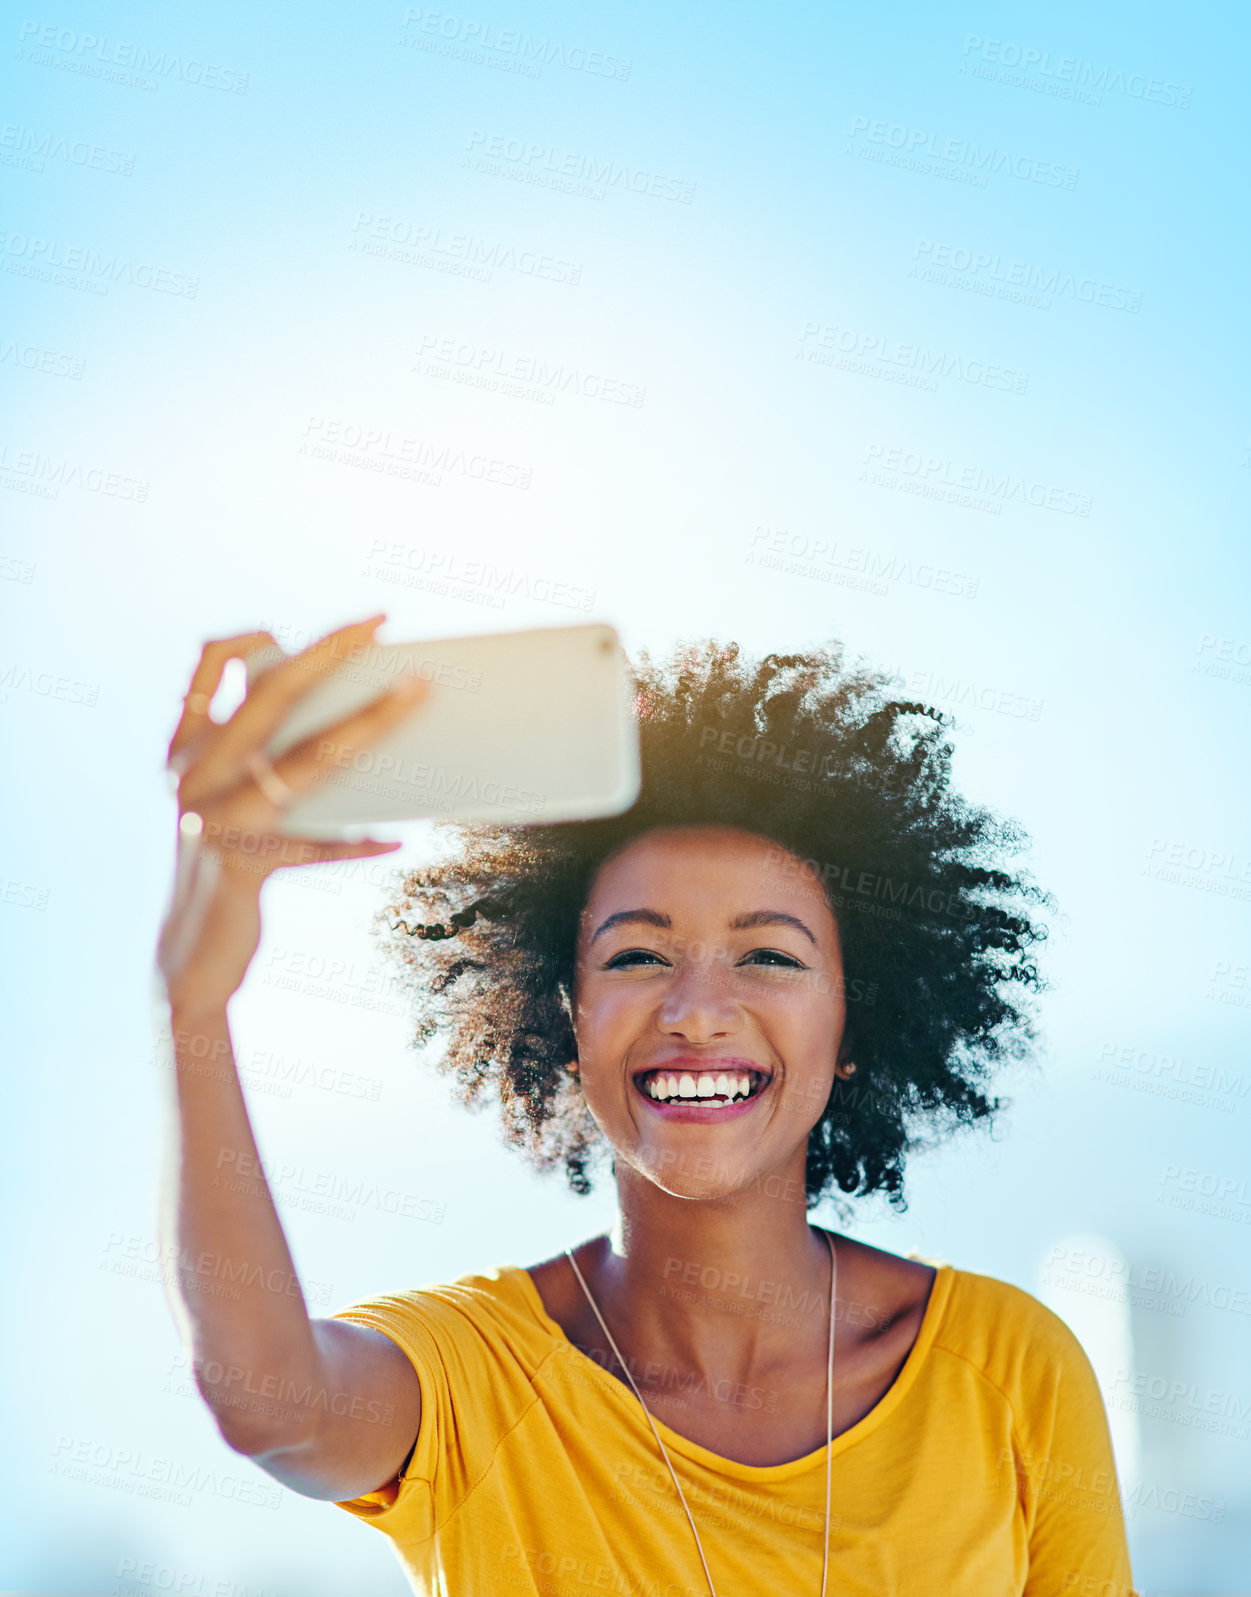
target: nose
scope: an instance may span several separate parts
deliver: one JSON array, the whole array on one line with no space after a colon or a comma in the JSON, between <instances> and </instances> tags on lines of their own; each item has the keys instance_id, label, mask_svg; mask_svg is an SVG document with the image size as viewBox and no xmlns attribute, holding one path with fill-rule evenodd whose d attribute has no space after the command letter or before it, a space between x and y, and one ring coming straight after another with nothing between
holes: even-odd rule
<instances>
[{"instance_id":1,"label":"nose","mask_svg":"<svg viewBox=\"0 0 1251 1597\"><path fill-rule=\"evenodd\" d=\"M674 980L667 985L667 993L657 1012L657 1024L666 1035L683 1038L694 1044L709 1042L732 1034L740 1024L740 1008L731 997L726 979L715 960L683 962Z\"/></svg>"}]
</instances>

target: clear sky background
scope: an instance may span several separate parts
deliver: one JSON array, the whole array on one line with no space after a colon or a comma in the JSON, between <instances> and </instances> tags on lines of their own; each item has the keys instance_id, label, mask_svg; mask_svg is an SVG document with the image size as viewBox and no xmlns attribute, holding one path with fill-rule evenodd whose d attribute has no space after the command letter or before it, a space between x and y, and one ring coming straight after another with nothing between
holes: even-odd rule
<instances>
[{"instance_id":1,"label":"clear sky background","mask_svg":"<svg viewBox=\"0 0 1251 1597\"><path fill-rule=\"evenodd\" d=\"M3 1167L9 1441L0 1460L0 1586L322 1595L406 1590L387 1543L333 1506L300 1499L227 1450L191 1386L153 1259L160 1128L148 972L168 886L175 816L162 758L201 640L264 625L292 646L384 607L388 640L607 619L632 651L708 636L787 652L836 639L958 719L956 775L970 795L1020 819L1034 840L1028 864L1060 900L1039 1060L1004 1083L1014 1102L996 1139L972 1136L912 1166L906 1216L862 1204L854 1234L1018 1283L1063 1312L1092 1351L1113 1424L1139 1588L1227 1589L1251 1561L1251 1210L1246 1151L1251 1120L1251 852L1246 803L1251 682L1245 192L1247 15L1238 7L920 6L496 5L449 13L391 5L164 8L124 3L9 14L3 123L0 713L12 759L0 843L9 1066ZM542 1257L607 1225L611 1194L579 1200L530 1173L407 1047L403 1005L362 1006L381 965L368 931L392 865L270 882L263 944L231 1015L263 1155L289 1167L277 1197L299 1269L322 1313L368 1294ZM339 1177L418 1196L420 1220L357 1205L316 1213L317 1184ZM172 1502L143 1495L171 1460L203 1466L203 1483ZM351 1091L292 1082L328 1067L351 1074ZM401 860L432 847L416 825ZM325 993L317 961L343 967Z\"/></svg>"}]
</instances>

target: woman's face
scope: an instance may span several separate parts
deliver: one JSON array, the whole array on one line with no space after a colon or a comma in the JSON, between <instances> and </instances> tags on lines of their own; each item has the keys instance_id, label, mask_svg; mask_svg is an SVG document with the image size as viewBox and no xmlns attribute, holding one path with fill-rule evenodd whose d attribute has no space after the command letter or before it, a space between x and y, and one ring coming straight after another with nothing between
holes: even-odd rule
<instances>
[{"instance_id":1,"label":"woman's face","mask_svg":"<svg viewBox=\"0 0 1251 1597\"><path fill-rule=\"evenodd\" d=\"M846 1018L842 961L835 918L819 881L797 857L772 840L725 826L660 827L635 839L603 864L596 876L579 924L575 988L575 1030L582 1089L591 1112L618 1159L674 1196L731 1197L776 1174L792 1179L802 1200L807 1137L828 1101Z\"/></svg>"}]
</instances>

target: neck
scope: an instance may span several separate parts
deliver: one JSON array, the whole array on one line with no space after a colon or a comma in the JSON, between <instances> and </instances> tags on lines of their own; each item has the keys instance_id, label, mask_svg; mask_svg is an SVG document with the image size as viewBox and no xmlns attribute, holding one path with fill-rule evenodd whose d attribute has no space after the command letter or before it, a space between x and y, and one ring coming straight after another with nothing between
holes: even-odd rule
<instances>
[{"instance_id":1,"label":"neck","mask_svg":"<svg viewBox=\"0 0 1251 1597\"><path fill-rule=\"evenodd\" d=\"M601 1310L632 1363L655 1360L737 1381L823 1348L828 1337L831 1263L828 1242L808 1224L802 1158L797 1168L765 1175L748 1191L715 1201L675 1197L629 1168L617 1167L619 1217L608 1242L584 1270Z\"/></svg>"}]
</instances>

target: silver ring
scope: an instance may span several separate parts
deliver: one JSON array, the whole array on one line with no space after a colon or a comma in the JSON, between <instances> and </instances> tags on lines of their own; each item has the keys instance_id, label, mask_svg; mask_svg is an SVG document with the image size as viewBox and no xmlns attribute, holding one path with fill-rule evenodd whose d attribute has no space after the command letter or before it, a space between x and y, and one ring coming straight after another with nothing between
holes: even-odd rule
<instances>
[{"instance_id":1,"label":"silver ring","mask_svg":"<svg viewBox=\"0 0 1251 1597\"><path fill-rule=\"evenodd\" d=\"M285 781L261 751L254 751L247 756L244 763L264 794L276 807L285 809L295 800L296 792Z\"/></svg>"}]
</instances>

